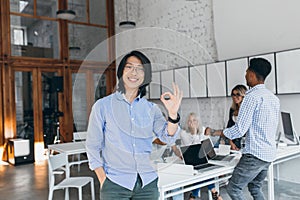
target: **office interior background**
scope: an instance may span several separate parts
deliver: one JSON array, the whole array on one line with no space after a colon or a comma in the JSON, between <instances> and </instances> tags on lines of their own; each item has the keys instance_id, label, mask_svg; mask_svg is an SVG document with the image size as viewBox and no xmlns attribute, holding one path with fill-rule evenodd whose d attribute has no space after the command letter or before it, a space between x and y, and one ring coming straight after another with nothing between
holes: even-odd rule
<instances>
[{"instance_id":1,"label":"office interior background","mask_svg":"<svg viewBox=\"0 0 300 200\"><path fill-rule=\"evenodd\" d=\"M115 72L119 59L128 52L134 49L139 49L149 56L153 64L153 82L148 89L147 97L160 105L158 98L161 92L169 89L171 81L175 80L185 91L181 111L183 121L190 111L199 112L203 125L219 129L225 126L231 101L230 90L237 83L245 84L244 77L249 58L256 56L264 56L273 63L273 71L266 85L281 99L281 109L291 113L295 131L300 133L300 110L297 106L300 98L300 80L298 76L300 69L299 37L300 29L297 25L300 19L300 14L297 10L300 4L297 0L289 0L289 3L276 0L253 1L249 2L234 0L223 1L215 0L91 0L48 0L2 0L0 7L1 32L0 43L1 88L0 95L1 110L0 121L0 135L1 155L5 155L5 144L9 138L15 138L20 135L29 134L33 138L36 161L43 156L44 150L59 130L62 142L72 141L72 131L85 131L90 110L95 100L111 93L115 88L117 82ZM293 160L283 164L280 168L284 175L281 179L293 182L300 183L298 169L300 160ZM56 16L57 10L71 9L76 11L76 18L68 20L61 19ZM129 29L120 27L119 23L125 20L135 21L136 27Z\"/></svg>"}]
</instances>

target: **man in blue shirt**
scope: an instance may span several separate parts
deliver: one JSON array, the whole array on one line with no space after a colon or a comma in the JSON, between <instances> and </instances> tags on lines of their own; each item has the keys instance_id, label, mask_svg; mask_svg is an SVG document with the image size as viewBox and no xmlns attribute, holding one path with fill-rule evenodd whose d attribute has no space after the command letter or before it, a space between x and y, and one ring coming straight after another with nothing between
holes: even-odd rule
<instances>
[{"instance_id":1,"label":"man in blue shirt","mask_svg":"<svg viewBox=\"0 0 300 200\"><path fill-rule=\"evenodd\" d=\"M250 64L246 72L246 77L247 84L250 88L246 93L238 114L238 118L236 124L230 128L214 132L213 135L223 135L230 139L240 138L246 134L245 148L243 150L243 155L234 170L231 178L227 186L227 191L230 197L234 200L244 200L245 198L242 191L247 185L249 191L255 200L260 200L265 199L261 189L263 181L267 175L267 171L270 164L276 158L276 145L275 138L279 120L280 104L279 100L271 91L267 90L264 84L265 79L271 71L271 64L266 60L262 58L254 58L250 60Z\"/></svg>"},{"instance_id":2,"label":"man in blue shirt","mask_svg":"<svg viewBox=\"0 0 300 200\"><path fill-rule=\"evenodd\" d=\"M168 112L168 122L163 116L161 111L157 105L142 97L146 94L146 87L151 81L151 65L150 61L145 55L138 51L133 51L123 57L118 67L117 74L119 81L118 88L116 92L99 100L94 104L89 118L88 133L86 143L86 147L90 169L95 171L99 180L101 189L100 196L100 200L123 199L132 199L151 200L158 199L157 175L150 162L150 155L152 148L152 143L153 133L162 141L169 144L174 143L180 130L178 123L180 119L178 112L181 102L183 94L179 89L177 85L173 84L173 93L167 92L161 95L161 100Z\"/></svg>"}]
</instances>

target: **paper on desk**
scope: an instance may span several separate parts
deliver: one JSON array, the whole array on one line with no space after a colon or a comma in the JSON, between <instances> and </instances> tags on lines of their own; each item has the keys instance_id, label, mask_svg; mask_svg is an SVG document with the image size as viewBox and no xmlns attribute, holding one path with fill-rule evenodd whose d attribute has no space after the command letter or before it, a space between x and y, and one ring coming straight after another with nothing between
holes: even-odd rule
<instances>
[{"instance_id":1,"label":"paper on desk","mask_svg":"<svg viewBox=\"0 0 300 200\"><path fill-rule=\"evenodd\" d=\"M156 168L158 173L164 173L175 174L180 175L178 174L187 175L193 175L197 172L193 169L195 168L191 165L188 165L172 163L157 163L157 168Z\"/></svg>"},{"instance_id":2,"label":"paper on desk","mask_svg":"<svg viewBox=\"0 0 300 200\"><path fill-rule=\"evenodd\" d=\"M218 154L221 155L229 155L230 154L230 150L231 146L229 145L219 144Z\"/></svg>"}]
</instances>

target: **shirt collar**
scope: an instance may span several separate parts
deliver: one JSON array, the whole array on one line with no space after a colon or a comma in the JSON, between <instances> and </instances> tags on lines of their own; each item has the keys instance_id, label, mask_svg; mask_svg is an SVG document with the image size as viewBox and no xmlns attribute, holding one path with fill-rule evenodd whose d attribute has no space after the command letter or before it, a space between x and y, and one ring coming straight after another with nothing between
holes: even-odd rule
<instances>
[{"instance_id":1,"label":"shirt collar","mask_svg":"<svg viewBox=\"0 0 300 200\"><path fill-rule=\"evenodd\" d=\"M264 89L265 88L265 84L259 84L246 91L246 95L247 94L253 91L260 89Z\"/></svg>"},{"instance_id":2,"label":"shirt collar","mask_svg":"<svg viewBox=\"0 0 300 200\"><path fill-rule=\"evenodd\" d=\"M124 93L122 93L119 91L118 90L115 94L117 99L121 101L121 100L125 100L127 103L127 100ZM139 101L141 97L140 98L140 93L135 99L134 101Z\"/></svg>"}]
</instances>

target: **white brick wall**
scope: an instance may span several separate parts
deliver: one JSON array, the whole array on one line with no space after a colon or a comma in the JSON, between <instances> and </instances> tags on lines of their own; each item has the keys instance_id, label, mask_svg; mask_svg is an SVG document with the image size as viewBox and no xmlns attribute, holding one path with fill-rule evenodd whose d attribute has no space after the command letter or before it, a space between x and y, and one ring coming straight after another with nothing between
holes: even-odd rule
<instances>
[{"instance_id":1,"label":"white brick wall","mask_svg":"<svg viewBox=\"0 0 300 200\"><path fill-rule=\"evenodd\" d=\"M138 48L142 49L151 59L153 63L157 63L163 65L168 68L211 62L215 60L217 56L213 30L212 15L212 4L211 0L194 1L176 0L165 0L161 1L157 0L128 0L128 16L129 20L135 21L137 25L135 29L127 31L118 26L119 22L126 18L125 0L115 0L115 13L116 33L120 34L117 38L117 50L116 54L120 55L133 49ZM161 68L155 68L156 71Z\"/></svg>"}]
</instances>

